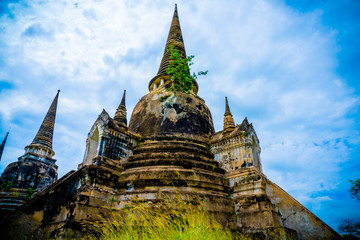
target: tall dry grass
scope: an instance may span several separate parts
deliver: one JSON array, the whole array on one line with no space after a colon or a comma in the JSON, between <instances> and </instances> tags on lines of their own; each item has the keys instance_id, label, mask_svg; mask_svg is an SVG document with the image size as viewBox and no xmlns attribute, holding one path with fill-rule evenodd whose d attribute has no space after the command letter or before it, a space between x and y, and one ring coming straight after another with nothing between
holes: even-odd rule
<instances>
[{"instance_id":1,"label":"tall dry grass","mask_svg":"<svg viewBox=\"0 0 360 240\"><path fill-rule=\"evenodd\" d=\"M232 239L231 230L222 226L221 224L217 222L213 216L203 209L203 201L191 202L182 200L179 195L176 199L163 201L156 203L149 203L139 202L131 206L125 207L119 210L112 211L112 216L108 219L102 219L92 224L88 230L92 232L90 238L94 237L105 240L110 239L121 239L126 240L145 239L143 240L151 239L158 240L187 239L191 240L210 239L219 240ZM246 239L240 236L236 239Z\"/></svg>"},{"instance_id":2,"label":"tall dry grass","mask_svg":"<svg viewBox=\"0 0 360 240\"><path fill-rule=\"evenodd\" d=\"M204 210L204 203L205 199L199 200L183 200L180 194L174 199L170 199L167 195L160 201L155 203L151 202L143 202L134 200L134 205L128 206L121 209L116 209L112 208L114 201L110 205L111 217L101 218L97 221L87 225L85 229L88 233L87 239L115 240L113 239L130 240L226 240L230 239L237 240L245 240L249 239L260 240L265 240L269 239L278 240L286 240L297 239L296 235L288 233L282 228L273 228L261 233L242 233L241 229L233 229L223 226L216 220L212 214Z\"/></svg>"}]
</instances>

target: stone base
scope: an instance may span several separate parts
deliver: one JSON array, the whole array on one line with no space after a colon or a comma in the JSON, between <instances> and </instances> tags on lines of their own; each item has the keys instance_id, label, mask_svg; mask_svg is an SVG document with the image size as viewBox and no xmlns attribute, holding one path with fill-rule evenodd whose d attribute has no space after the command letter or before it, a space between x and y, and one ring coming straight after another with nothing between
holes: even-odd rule
<instances>
[{"instance_id":1,"label":"stone base","mask_svg":"<svg viewBox=\"0 0 360 240\"><path fill-rule=\"evenodd\" d=\"M233 190L232 197L234 201L237 220L236 224L244 233L255 234L256 237L259 234L266 238L255 238L258 239L273 239L269 236L280 234L281 238L274 239L288 239L281 236L291 236L290 239L339 239L342 237L278 186L270 181L266 176L257 172L256 168L250 167L236 172L235 171L228 174L228 176L233 178L229 180Z\"/></svg>"},{"instance_id":2,"label":"stone base","mask_svg":"<svg viewBox=\"0 0 360 240\"><path fill-rule=\"evenodd\" d=\"M30 239L46 239L60 237L65 235L70 238L78 237L84 234L79 226L83 223L90 221L97 220L99 216L106 216L106 211L110 212L111 196L114 194L119 176L117 171L95 165L88 165L76 171L71 172L35 196L11 215L0 222L0 230L5 238L3 239L13 239L12 236L18 236L20 232L22 236L26 236Z\"/></svg>"},{"instance_id":3,"label":"stone base","mask_svg":"<svg viewBox=\"0 0 360 240\"><path fill-rule=\"evenodd\" d=\"M144 160L150 165L144 166L130 167L125 171L113 161L105 158L94 159L95 164L87 165L76 171L71 172L33 197L11 215L0 222L0 231L4 239L14 239L20 235L35 239L64 238L80 238L90 233L83 231L82 226L103 218L108 219L112 216L113 210L143 202L156 205L160 200L176 198L180 195L184 201L193 201L203 199L204 209L215 215L216 219L225 224L233 222L236 217L237 230L234 230L234 236L238 232L244 233L253 239L287 239L317 239L340 239L339 235L280 188L271 182L263 175L257 175L252 170L240 175L232 182L233 192L231 197L219 186L226 187L226 179L220 180L221 171L214 167L214 171L194 168L194 169L177 166L151 166L152 161L144 159L139 159L129 164L137 164ZM162 161L169 161L166 159L157 159L158 163Z\"/></svg>"},{"instance_id":4,"label":"stone base","mask_svg":"<svg viewBox=\"0 0 360 240\"><path fill-rule=\"evenodd\" d=\"M294 240L299 239L298 236L297 232L291 229L286 228L282 227L270 227L266 228L262 228L258 229L254 228L240 228L234 229L232 230L232 234L234 239L243 239L244 236L246 239L259 240ZM237 237L237 236L243 236L238 238Z\"/></svg>"},{"instance_id":5,"label":"stone base","mask_svg":"<svg viewBox=\"0 0 360 240\"><path fill-rule=\"evenodd\" d=\"M145 170L149 167L143 168L144 172L140 173L137 168L132 168L128 171L123 172L123 168L113 160L101 157L94 159L92 165L87 165L76 171L71 172L35 196L21 207L20 209L0 223L0 231L9 239L20 232L23 236L28 236L37 239L44 239L61 237L76 238L88 234L88 232L83 232L80 226L100 219L109 219L114 209L120 209L126 206L144 202L156 205L160 201L167 197L168 199L177 198L180 193L184 201L194 202L196 200L204 200L204 209L207 209L223 222L234 221L232 201L223 189L225 179L221 177L220 170L202 172L198 169L182 168L171 169L170 165L164 169L157 167L147 174ZM218 184L210 183L211 179L219 180ZM152 184L147 185L149 178ZM214 168L208 163L210 169ZM133 186L127 184L133 182Z\"/></svg>"},{"instance_id":6,"label":"stone base","mask_svg":"<svg viewBox=\"0 0 360 240\"><path fill-rule=\"evenodd\" d=\"M118 199L121 207L125 206L126 204L131 205L133 200L151 201L155 201L163 199L167 197L175 199L180 196L185 201L194 202L203 199L205 210L215 215L215 217L221 224L233 226L234 222L233 211L233 204L230 198L229 184L223 169L219 168L218 164L214 159L213 155L209 150L209 144L199 139L189 139L179 135L173 135L169 137L161 136L143 139L137 148L133 150L133 156L129 157L128 161L125 166L126 170L122 174L120 179L121 191Z\"/></svg>"}]
</instances>

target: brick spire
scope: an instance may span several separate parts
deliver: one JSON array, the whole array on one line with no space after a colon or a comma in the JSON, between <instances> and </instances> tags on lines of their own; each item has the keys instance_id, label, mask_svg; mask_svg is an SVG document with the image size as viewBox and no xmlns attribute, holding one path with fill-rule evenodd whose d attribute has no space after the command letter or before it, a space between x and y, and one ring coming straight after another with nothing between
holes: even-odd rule
<instances>
[{"instance_id":1,"label":"brick spire","mask_svg":"<svg viewBox=\"0 0 360 240\"><path fill-rule=\"evenodd\" d=\"M228 103L227 97L225 97L225 103L226 107L225 105L226 108L224 116L231 115L232 117L231 111L230 113L230 109Z\"/></svg>"},{"instance_id":2,"label":"brick spire","mask_svg":"<svg viewBox=\"0 0 360 240\"><path fill-rule=\"evenodd\" d=\"M225 97L225 107L224 122L223 132L225 133L230 132L234 129L235 125L233 117L230 111L229 105L228 102L227 97Z\"/></svg>"},{"instance_id":3,"label":"brick spire","mask_svg":"<svg viewBox=\"0 0 360 240\"><path fill-rule=\"evenodd\" d=\"M183 57L186 58L186 53L182 35L177 9L177 5L175 3L175 8L170 28L165 48L162 60L158 71L157 76L166 75L167 75L166 70L169 64L169 60L170 54L166 49L167 49L172 45L180 52L178 53L182 53Z\"/></svg>"},{"instance_id":4,"label":"brick spire","mask_svg":"<svg viewBox=\"0 0 360 240\"><path fill-rule=\"evenodd\" d=\"M177 8L177 6L175 3L175 7L173 16L165 48L161 62L157 75L149 82L149 90L152 83L162 76L167 76L166 69L168 67L169 63L170 53L166 50L172 45L176 49L182 54L185 59L186 57L186 53L184 44L180 25ZM195 85L197 85L196 83L195 81Z\"/></svg>"},{"instance_id":5,"label":"brick spire","mask_svg":"<svg viewBox=\"0 0 360 240\"><path fill-rule=\"evenodd\" d=\"M56 113L57 108L58 96L60 91L59 89L46 115L34 139L30 145L25 148L25 149L34 145L35 145L47 148L47 150L51 150L53 153L52 148L52 144L54 128Z\"/></svg>"},{"instance_id":6,"label":"brick spire","mask_svg":"<svg viewBox=\"0 0 360 240\"><path fill-rule=\"evenodd\" d=\"M0 146L0 162L1 160L1 159L5 145L7 138L9 134L9 131L8 131Z\"/></svg>"},{"instance_id":7,"label":"brick spire","mask_svg":"<svg viewBox=\"0 0 360 240\"><path fill-rule=\"evenodd\" d=\"M127 112L125 103L126 91L125 89L123 95L120 105L118 107L114 117L114 119L118 124L118 125L122 126L127 127Z\"/></svg>"}]
</instances>

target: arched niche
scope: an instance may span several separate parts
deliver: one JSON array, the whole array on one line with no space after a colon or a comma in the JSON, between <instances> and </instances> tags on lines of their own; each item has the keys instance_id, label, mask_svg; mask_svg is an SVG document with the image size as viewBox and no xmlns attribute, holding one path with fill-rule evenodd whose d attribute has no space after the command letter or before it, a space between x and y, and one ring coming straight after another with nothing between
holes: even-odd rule
<instances>
[{"instance_id":1,"label":"arched niche","mask_svg":"<svg viewBox=\"0 0 360 240\"><path fill-rule=\"evenodd\" d=\"M87 139L86 144L86 148L84 156L83 165L87 165L92 163L92 161L91 161L93 158L98 156L100 140L100 135L98 127L96 127L89 137Z\"/></svg>"}]
</instances>

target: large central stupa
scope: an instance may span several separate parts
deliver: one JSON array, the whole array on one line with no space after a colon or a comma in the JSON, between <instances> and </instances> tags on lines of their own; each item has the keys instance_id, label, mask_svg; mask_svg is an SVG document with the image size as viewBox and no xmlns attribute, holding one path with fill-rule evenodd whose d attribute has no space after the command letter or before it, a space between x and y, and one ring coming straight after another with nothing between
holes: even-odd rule
<instances>
[{"instance_id":1,"label":"large central stupa","mask_svg":"<svg viewBox=\"0 0 360 240\"><path fill-rule=\"evenodd\" d=\"M228 180L224 176L225 172L214 159L214 155L210 152L210 137L214 132L213 122L210 111L203 100L197 96L197 84L189 94L178 91L167 91L173 84L170 76L165 72L170 60L168 48L173 45L185 58L186 54L176 7L173 17L164 53L158 73L150 82L149 87L150 92L139 100L133 111L128 129L139 137L139 144L133 151L133 156L129 157L126 168L121 177L124 186L131 186L131 191L126 191L125 195L129 197L133 196L145 200L161 199L161 195L167 194L172 195L179 194L185 199L197 197L207 198L206 205L207 210L221 214L222 221L230 221L233 210L229 194Z\"/></svg>"}]
</instances>

